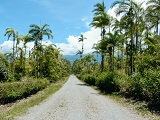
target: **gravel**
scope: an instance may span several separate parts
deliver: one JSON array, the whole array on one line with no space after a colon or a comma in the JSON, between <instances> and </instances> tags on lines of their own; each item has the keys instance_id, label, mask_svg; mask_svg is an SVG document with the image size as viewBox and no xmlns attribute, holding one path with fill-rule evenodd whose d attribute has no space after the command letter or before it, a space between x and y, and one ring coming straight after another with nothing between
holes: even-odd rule
<instances>
[{"instance_id":1,"label":"gravel","mask_svg":"<svg viewBox=\"0 0 160 120\"><path fill-rule=\"evenodd\" d=\"M74 75L71 75L69 79L66 83L59 91L52 95L41 103L29 109L27 113L15 118L17 120L147 120L147 118L144 118L138 115L133 111L127 108L120 105L114 101L102 95L97 91L87 86L76 78Z\"/></svg>"}]
</instances>

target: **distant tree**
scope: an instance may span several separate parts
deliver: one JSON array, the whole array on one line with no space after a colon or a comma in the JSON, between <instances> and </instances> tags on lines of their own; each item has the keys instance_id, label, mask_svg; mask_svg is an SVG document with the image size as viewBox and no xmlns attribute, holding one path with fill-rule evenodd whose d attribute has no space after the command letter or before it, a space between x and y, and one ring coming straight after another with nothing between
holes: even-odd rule
<instances>
[{"instance_id":1,"label":"distant tree","mask_svg":"<svg viewBox=\"0 0 160 120\"><path fill-rule=\"evenodd\" d=\"M82 55L84 52L84 44L83 43L85 39L88 39L86 38L81 34L81 35L78 42L82 42L82 51L81 49L82 53L81 55L80 53L81 57L82 59Z\"/></svg>"}]
</instances>

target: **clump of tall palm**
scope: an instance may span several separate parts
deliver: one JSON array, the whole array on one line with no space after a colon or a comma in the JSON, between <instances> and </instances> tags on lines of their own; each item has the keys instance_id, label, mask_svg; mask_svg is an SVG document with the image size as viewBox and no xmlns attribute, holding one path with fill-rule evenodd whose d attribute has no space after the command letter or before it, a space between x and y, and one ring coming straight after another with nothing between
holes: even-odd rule
<instances>
[{"instance_id":1,"label":"clump of tall palm","mask_svg":"<svg viewBox=\"0 0 160 120\"><path fill-rule=\"evenodd\" d=\"M34 39L35 44L34 47L35 50L39 50L37 49L40 48L43 38L44 35L48 37L48 39L53 38L52 32L51 29L47 28L50 26L47 24L45 24L41 26L35 25L37 24L34 24L30 25L29 35L30 33L31 35ZM41 74L42 68L42 52L39 53L41 54L38 58L38 55L35 55L36 61L36 72L35 70L36 77L40 77L38 76L43 74ZM38 70L40 67L40 72L38 75Z\"/></svg>"},{"instance_id":2,"label":"clump of tall palm","mask_svg":"<svg viewBox=\"0 0 160 120\"><path fill-rule=\"evenodd\" d=\"M8 40L9 40L11 36L13 39L12 38L13 42L13 49L12 47L13 51L13 53L12 56L13 54L12 59L12 67L11 67L13 75L14 75L15 67L15 44L17 39L18 31L17 31L12 28L7 28L6 31L5 36L8 36Z\"/></svg>"},{"instance_id":3,"label":"clump of tall palm","mask_svg":"<svg viewBox=\"0 0 160 120\"><path fill-rule=\"evenodd\" d=\"M105 38L107 43L107 47L110 58L110 64L109 62L110 66L110 71L113 72L114 72L114 59L115 47L118 47L119 42L120 38L120 36L117 31L113 33L108 33L106 38Z\"/></svg>"},{"instance_id":4,"label":"clump of tall palm","mask_svg":"<svg viewBox=\"0 0 160 120\"><path fill-rule=\"evenodd\" d=\"M122 15L122 18L121 19L126 21L123 22L126 22L125 27L125 32L128 34L126 34L130 40L128 44L126 44L128 49L129 47L130 49L130 54L129 52L130 58L130 74L132 74L134 70L134 52L135 48L134 39L134 27L135 27L134 25L135 21L134 21L136 17L137 12L136 9L137 3L133 2L135 1L129 0L126 0L122 1L116 1L112 4L111 8L115 7L113 6L118 6L116 10L116 15L119 16L117 15ZM136 22L137 24L138 19ZM137 29L138 31L138 28Z\"/></svg>"}]
</instances>

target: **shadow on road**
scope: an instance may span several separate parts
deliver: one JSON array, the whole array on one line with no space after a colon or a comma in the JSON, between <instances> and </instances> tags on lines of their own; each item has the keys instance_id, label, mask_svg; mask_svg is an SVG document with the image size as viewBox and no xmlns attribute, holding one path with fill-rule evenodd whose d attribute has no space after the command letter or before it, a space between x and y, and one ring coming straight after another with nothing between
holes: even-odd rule
<instances>
[{"instance_id":1,"label":"shadow on road","mask_svg":"<svg viewBox=\"0 0 160 120\"><path fill-rule=\"evenodd\" d=\"M97 95L103 95L103 94L99 92L97 93L92 93L90 94Z\"/></svg>"},{"instance_id":2,"label":"shadow on road","mask_svg":"<svg viewBox=\"0 0 160 120\"><path fill-rule=\"evenodd\" d=\"M87 86L89 85L83 84L77 84L76 85L83 86Z\"/></svg>"}]
</instances>

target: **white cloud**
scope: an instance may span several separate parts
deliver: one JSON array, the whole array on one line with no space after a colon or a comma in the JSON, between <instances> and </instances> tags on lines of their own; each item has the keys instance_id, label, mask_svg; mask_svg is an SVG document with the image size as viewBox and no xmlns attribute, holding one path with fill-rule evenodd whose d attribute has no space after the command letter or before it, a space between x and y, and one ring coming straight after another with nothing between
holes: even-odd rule
<instances>
[{"instance_id":1,"label":"white cloud","mask_svg":"<svg viewBox=\"0 0 160 120\"><path fill-rule=\"evenodd\" d=\"M85 21L86 21L86 18L83 18L80 20Z\"/></svg>"},{"instance_id":2,"label":"white cloud","mask_svg":"<svg viewBox=\"0 0 160 120\"><path fill-rule=\"evenodd\" d=\"M82 45L79 41L78 43L78 38L81 36L70 36L67 38L68 44L64 43L56 43L57 46L62 50L63 50L63 54L66 55L75 55L78 50L81 50L81 45ZM94 51L92 48L94 43L97 43L100 39L100 30L98 29L91 28L90 30L84 33L82 33L87 39L84 40L84 54L90 53Z\"/></svg>"},{"instance_id":3,"label":"white cloud","mask_svg":"<svg viewBox=\"0 0 160 120\"><path fill-rule=\"evenodd\" d=\"M13 42L9 40L8 41L4 41L4 43L0 45L0 50L5 53L13 51L12 50Z\"/></svg>"},{"instance_id":4,"label":"white cloud","mask_svg":"<svg viewBox=\"0 0 160 120\"><path fill-rule=\"evenodd\" d=\"M75 55L78 50L81 50L81 44L82 46L81 42L78 42L78 38L81 36L74 36L71 35L67 38L67 42L69 43L54 43L57 47L61 49L63 54L66 55ZM87 39L84 40L84 54L90 53L94 51L92 48L94 43L97 43L100 39L100 29L91 28L89 31L82 33ZM9 41L11 40L7 41L6 41L2 44L0 46L1 49L0 50L1 51L4 53L8 52L12 52L13 41ZM28 43L27 44L27 49L28 47L27 51L31 50L33 48L34 44L34 42L30 42ZM45 41L43 41L42 44L45 45L54 44L49 40ZM19 46L22 47L23 45L23 43L20 43Z\"/></svg>"},{"instance_id":5,"label":"white cloud","mask_svg":"<svg viewBox=\"0 0 160 120\"><path fill-rule=\"evenodd\" d=\"M89 24L90 26L90 22L86 21L85 24L86 27L89 28L90 28Z\"/></svg>"},{"instance_id":6,"label":"white cloud","mask_svg":"<svg viewBox=\"0 0 160 120\"><path fill-rule=\"evenodd\" d=\"M4 53L8 53L12 52L13 45L13 41L9 40L8 41L4 41L4 43L0 44L0 51ZM34 42L30 42L26 44L27 46L27 51L31 50L34 46ZM48 40L44 41L41 43L44 45L48 45L52 44L52 42ZM23 42L22 42L17 46L20 47L22 48L23 46Z\"/></svg>"},{"instance_id":7,"label":"white cloud","mask_svg":"<svg viewBox=\"0 0 160 120\"><path fill-rule=\"evenodd\" d=\"M114 7L109 9L107 12L108 14L114 18L117 18L119 21L121 19L122 15L116 16L116 13L115 12L118 7L119 6L114 6ZM147 7L146 3L147 3L148 0L135 0L135 2L139 3L143 3L142 6L145 10Z\"/></svg>"}]
</instances>

